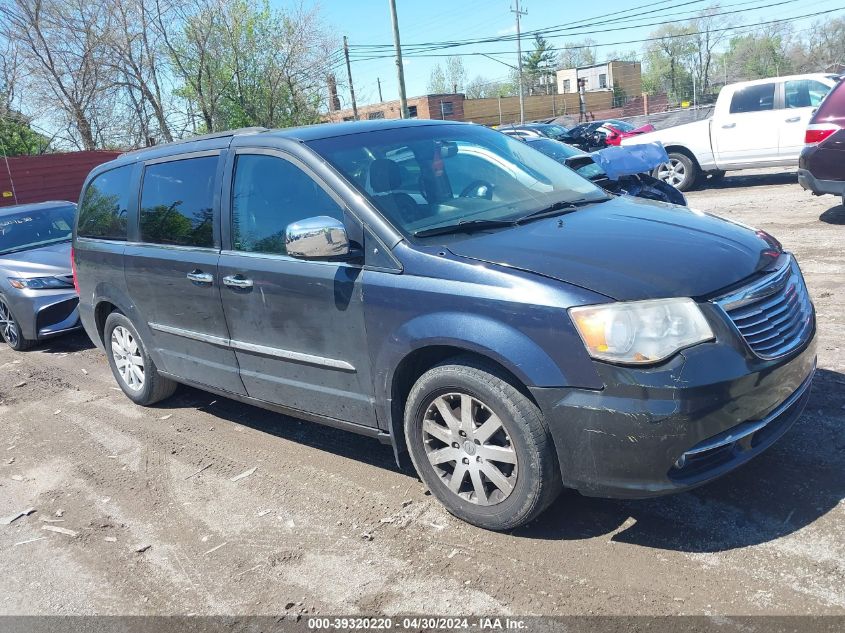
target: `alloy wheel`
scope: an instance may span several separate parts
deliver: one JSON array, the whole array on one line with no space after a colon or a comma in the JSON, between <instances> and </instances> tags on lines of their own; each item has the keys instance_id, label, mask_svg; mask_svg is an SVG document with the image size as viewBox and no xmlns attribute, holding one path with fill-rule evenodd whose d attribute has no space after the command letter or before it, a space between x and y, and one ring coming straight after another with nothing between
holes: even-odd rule
<instances>
[{"instance_id":1,"label":"alloy wheel","mask_svg":"<svg viewBox=\"0 0 845 633\"><path fill-rule=\"evenodd\" d=\"M0 332L3 338L10 346L14 348L18 345L20 338L18 328L10 309L4 301L0 300Z\"/></svg>"},{"instance_id":2,"label":"alloy wheel","mask_svg":"<svg viewBox=\"0 0 845 633\"><path fill-rule=\"evenodd\" d=\"M661 164L657 169L657 178L677 188L685 179L687 175L685 166L680 160L673 158L667 163Z\"/></svg>"},{"instance_id":3,"label":"alloy wheel","mask_svg":"<svg viewBox=\"0 0 845 633\"><path fill-rule=\"evenodd\" d=\"M518 459L510 438L500 418L486 405L478 399L465 393L447 393L434 399L426 411L422 426L423 441L427 458L436 473L451 492L465 500L478 505L493 505L504 501L513 491L518 474Z\"/></svg>"},{"instance_id":4,"label":"alloy wheel","mask_svg":"<svg viewBox=\"0 0 845 633\"><path fill-rule=\"evenodd\" d=\"M137 341L130 331L122 326L116 326L112 332L111 339L111 350L118 373L123 383L130 389L134 391L140 391L143 387L145 382L144 363Z\"/></svg>"}]
</instances>

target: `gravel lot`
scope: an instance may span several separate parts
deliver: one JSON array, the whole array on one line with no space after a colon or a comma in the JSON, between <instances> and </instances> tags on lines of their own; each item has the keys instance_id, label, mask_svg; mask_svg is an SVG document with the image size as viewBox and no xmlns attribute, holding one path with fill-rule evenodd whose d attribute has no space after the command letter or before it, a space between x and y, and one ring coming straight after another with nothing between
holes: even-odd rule
<instances>
[{"instance_id":1,"label":"gravel lot","mask_svg":"<svg viewBox=\"0 0 845 633\"><path fill-rule=\"evenodd\" d=\"M116 387L104 358L83 335L56 340L24 355L0 348L0 518L33 506L36 512L0 528L0 614L245 614L315 613L655 614L845 614L845 317L845 209L833 197L813 198L796 184L794 173L772 170L727 178L717 187L689 193L690 205L769 230L799 257L818 311L820 371L805 415L777 445L741 470L691 493L648 501L626 502L589 499L567 492L536 523L510 534L487 533L450 517L414 476L395 467L391 449L368 439L290 419L184 387L158 408L136 408ZM44 527L67 528L78 536L49 531ZM253 473L234 482L230 478L256 468Z\"/></svg>"}]
</instances>

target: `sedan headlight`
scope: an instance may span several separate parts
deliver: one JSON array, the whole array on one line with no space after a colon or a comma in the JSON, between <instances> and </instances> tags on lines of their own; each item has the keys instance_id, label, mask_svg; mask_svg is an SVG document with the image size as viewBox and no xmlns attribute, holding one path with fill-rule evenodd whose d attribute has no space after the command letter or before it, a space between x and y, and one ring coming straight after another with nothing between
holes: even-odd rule
<instances>
[{"instance_id":1,"label":"sedan headlight","mask_svg":"<svg viewBox=\"0 0 845 633\"><path fill-rule=\"evenodd\" d=\"M21 289L63 289L73 287L73 283L58 277L35 277L33 278L9 278L9 282L14 288Z\"/></svg>"},{"instance_id":2,"label":"sedan headlight","mask_svg":"<svg viewBox=\"0 0 845 633\"><path fill-rule=\"evenodd\" d=\"M671 356L681 349L714 338L713 332L700 309L691 298L673 298L630 302L623 302L571 308L569 313L591 357L616 363L637 364L655 363Z\"/></svg>"}]
</instances>

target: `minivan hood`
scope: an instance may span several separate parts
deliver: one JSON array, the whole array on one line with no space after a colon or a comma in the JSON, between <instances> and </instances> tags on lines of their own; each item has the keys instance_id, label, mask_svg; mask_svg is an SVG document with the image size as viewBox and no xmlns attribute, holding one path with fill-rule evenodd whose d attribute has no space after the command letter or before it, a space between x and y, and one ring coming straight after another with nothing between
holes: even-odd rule
<instances>
[{"instance_id":1,"label":"minivan hood","mask_svg":"<svg viewBox=\"0 0 845 633\"><path fill-rule=\"evenodd\" d=\"M67 241L37 248L0 255L0 270L26 277L62 275L71 273L71 241Z\"/></svg>"},{"instance_id":2,"label":"minivan hood","mask_svg":"<svg viewBox=\"0 0 845 633\"><path fill-rule=\"evenodd\" d=\"M537 221L503 230L470 234L446 245L455 255L531 272L586 288L617 300L633 300L674 297L702 297L740 281L773 264L780 252L753 230L688 208L625 197L617 197L605 202L584 207L569 214Z\"/></svg>"}]
</instances>

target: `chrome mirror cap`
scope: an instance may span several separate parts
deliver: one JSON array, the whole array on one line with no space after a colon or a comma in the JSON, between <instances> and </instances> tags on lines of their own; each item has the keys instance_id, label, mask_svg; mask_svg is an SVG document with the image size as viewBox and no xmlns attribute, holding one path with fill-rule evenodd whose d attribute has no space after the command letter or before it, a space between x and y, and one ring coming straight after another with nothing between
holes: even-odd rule
<instances>
[{"instance_id":1,"label":"chrome mirror cap","mask_svg":"<svg viewBox=\"0 0 845 633\"><path fill-rule=\"evenodd\" d=\"M316 216L292 223L287 226L285 234L286 251L289 256L305 259L329 259L347 256L350 251L349 241L344 225L337 219L326 216Z\"/></svg>"}]
</instances>

